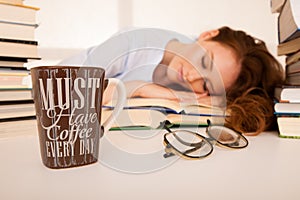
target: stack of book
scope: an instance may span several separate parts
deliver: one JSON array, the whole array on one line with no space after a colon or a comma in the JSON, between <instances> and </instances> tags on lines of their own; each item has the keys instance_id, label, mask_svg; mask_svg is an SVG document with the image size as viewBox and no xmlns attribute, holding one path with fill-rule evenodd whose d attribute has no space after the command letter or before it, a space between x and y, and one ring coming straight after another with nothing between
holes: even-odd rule
<instances>
[{"instance_id":1,"label":"stack of book","mask_svg":"<svg viewBox=\"0 0 300 200\"><path fill-rule=\"evenodd\" d=\"M40 9L35 7L24 5L22 0L0 0L0 77L0 120L13 119L23 117L27 117L35 115L31 92L31 81L30 72L25 65L33 59L41 59L38 55L38 43L35 39L35 31L37 27L36 16L36 12Z\"/></svg>"},{"instance_id":2,"label":"stack of book","mask_svg":"<svg viewBox=\"0 0 300 200\"><path fill-rule=\"evenodd\" d=\"M277 117L277 121L279 132L279 136L281 137L300 138L300 87L298 86L288 85L284 85L282 86L278 86L275 90L275 97L276 102L274 107L275 113Z\"/></svg>"},{"instance_id":3,"label":"stack of book","mask_svg":"<svg viewBox=\"0 0 300 200\"><path fill-rule=\"evenodd\" d=\"M278 13L278 49L277 54L280 56L286 56L285 69L285 76L286 74L285 84L277 87L275 90L275 100L276 102L274 107L277 118L279 132L279 136L283 137L300 138L300 68L300 0L272 0L272 11Z\"/></svg>"}]
</instances>

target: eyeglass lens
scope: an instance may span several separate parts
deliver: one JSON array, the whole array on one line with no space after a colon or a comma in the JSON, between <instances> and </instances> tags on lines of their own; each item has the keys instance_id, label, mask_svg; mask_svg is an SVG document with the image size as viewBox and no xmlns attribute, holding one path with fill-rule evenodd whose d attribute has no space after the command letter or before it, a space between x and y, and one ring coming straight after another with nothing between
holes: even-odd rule
<instances>
[{"instance_id":1,"label":"eyeglass lens","mask_svg":"<svg viewBox=\"0 0 300 200\"><path fill-rule=\"evenodd\" d=\"M165 140L166 140L168 144L167 148L170 148L176 151L175 153L191 158L199 158L204 157L208 155L212 152L212 145L203 137L193 132L182 130L178 130L173 132L165 134Z\"/></svg>"},{"instance_id":2,"label":"eyeglass lens","mask_svg":"<svg viewBox=\"0 0 300 200\"><path fill-rule=\"evenodd\" d=\"M210 137L217 141L217 144L228 147L233 148L243 148L247 146L248 144L248 142L246 138L240 134L228 128L221 126L211 126L209 127L208 128L207 133L209 136Z\"/></svg>"}]
</instances>

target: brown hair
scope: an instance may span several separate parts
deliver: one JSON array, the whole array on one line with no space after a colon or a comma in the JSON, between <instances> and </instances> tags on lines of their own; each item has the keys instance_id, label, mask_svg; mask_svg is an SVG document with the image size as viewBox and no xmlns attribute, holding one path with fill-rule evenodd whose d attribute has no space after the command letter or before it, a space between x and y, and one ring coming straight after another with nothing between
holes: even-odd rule
<instances>
[{"instance_id":1,"label":"brown hair","mask_svg":"<svg viewBox=\"0 0 300 200\"><path fill-rule=\"evenodd\" d=\"M257 135L263 131L275 128L274 103L273 104L274 90L275 86L283 82L283 69L281 65L268 51L264 42L248 35L243 31L236 31L226 27L219 28L219 34L210 40L215 41L232 49L236 54L239 60L241 67L240 74L235 82L226 92L227 104L227 108L230 112L230 116L226 121L226 126L230 127L237 131L251 135Z\"/></svg>"}]
</instances>

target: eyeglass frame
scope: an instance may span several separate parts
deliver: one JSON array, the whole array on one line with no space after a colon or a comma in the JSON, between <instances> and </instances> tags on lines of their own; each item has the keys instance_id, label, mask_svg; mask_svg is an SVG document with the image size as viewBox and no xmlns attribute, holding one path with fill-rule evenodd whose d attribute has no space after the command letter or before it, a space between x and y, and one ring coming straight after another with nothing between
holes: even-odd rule
<instances>
[{"instance_id":1,"label":"eyeglass frame","mask_svg":"<svg viewBox=\"0 0 300 200\"><path fill-rule=\"evenodd\" d=\"M226 128L228 131L233 132L237 135L239 140L241 140L241 139L245 141L245 145L243 146L230 146L235 143L225 144L224 144L213 137L210 133L209 129L211 129L211 127L218 127L220 126L215 126L211 124L210 120L208 118L207 122L208 126L206 128L206 133L209 137L206 137L194 131L186 130L179 130L173 131L166 125L170 123L167 121L165 121L161 123L162 127L168 131L168 132L164 134L164 137L163 142L165 146L165 151L164 158L167 158L173 156L177 154L181 157L183 157L189 159L200 159L204 158L208 156L212 153L214 149L212 141L216 142L216 144L222 147L224 147L232 149L240 149L245 148L248 146L249 142L243 134L241 133L228 128L222 126L223 129ZM174 133L177 131L184 131L192 134L197 137L202 139L201 142L193 143L188 143L182 140L175 134ZM168 141L167 136L169 134L173 134L174 136L178 141L187 146L194 147L190 149L189 149L184 152L182 152L175 147ZM202 156L194 156L188 155L188 153L193 152L201 148L204 145L200 144L204 141L210 146L210 151L206 154ZM172 152L172 151L172 150L176 152Z\"/></svg>"}]
</instances>

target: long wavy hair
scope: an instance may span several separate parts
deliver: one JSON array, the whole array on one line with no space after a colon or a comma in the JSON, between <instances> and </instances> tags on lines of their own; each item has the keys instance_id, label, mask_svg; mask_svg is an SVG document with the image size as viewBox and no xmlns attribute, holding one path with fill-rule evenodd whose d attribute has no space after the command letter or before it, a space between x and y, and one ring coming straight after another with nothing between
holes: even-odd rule
<instances>
[{"instance_id":1,"label":"long wavy hair","mask_svg":"<svg viewBox=\"0 0 300 200\"><path fill-rule=\"evenodd\" d=\"M219 29L219 34L210 40L215 41L232 49L236 54L240 62L241 68L240 74L234 84L226 90L227 106L231 116L226 119L226 123L225 125L237 131L250 135L256 135L264 131L276 128L276 119L274 115L274 90L275 86L283 83L284 75L282 66L272 55L268 50L264 42L249 35L242 31L233 30L228 27L223 27Z\"/></svg>"}]
</instances>

